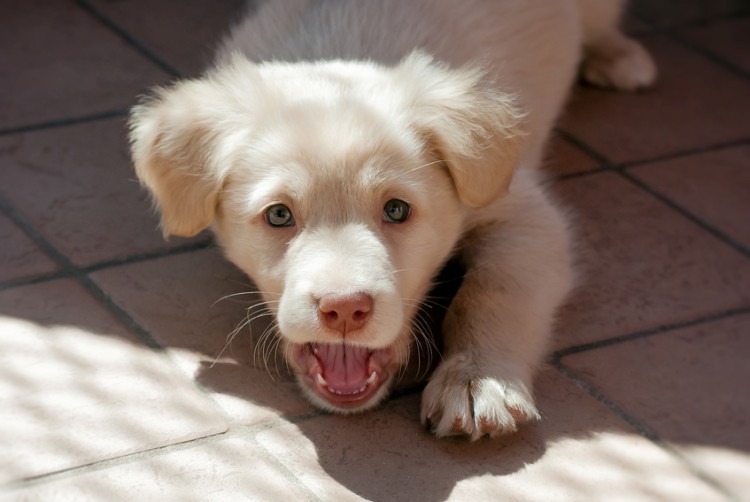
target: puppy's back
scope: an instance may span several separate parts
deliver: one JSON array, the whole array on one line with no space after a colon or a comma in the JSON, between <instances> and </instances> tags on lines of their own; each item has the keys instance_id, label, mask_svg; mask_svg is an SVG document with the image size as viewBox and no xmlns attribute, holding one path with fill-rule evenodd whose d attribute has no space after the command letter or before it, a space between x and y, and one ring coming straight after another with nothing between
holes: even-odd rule
<instances>
[{"instance_id":1,"label":"puppy's back","mask_svg":"<svg viewBox=\"0 0 750 502\"><path fill-rule=\"evenodd\" d=\"M254 62L282 61L289 62L339 59L346 60L367 60L388 65L399 61L415 49L421 49L454 67L478 62L487 68L494 85L517 96L519 105L528 112L525 126L528 136L525 165L536 165L550 124L558 114L576 72L582 40L581 18L575 0L409 0L349 1L327 0L267 0L237 24L218 51L219 62L233 53L240 52Z\"/></svg>"}]
</instances>

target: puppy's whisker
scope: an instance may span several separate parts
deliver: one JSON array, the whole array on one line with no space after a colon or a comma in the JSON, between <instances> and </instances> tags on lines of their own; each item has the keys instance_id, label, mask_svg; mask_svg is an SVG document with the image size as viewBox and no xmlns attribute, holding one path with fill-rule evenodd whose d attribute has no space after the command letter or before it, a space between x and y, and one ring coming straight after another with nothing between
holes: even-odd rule
<instances>
[{"instance_id":1,"label":"puppy's whisker","mask_svg":"<svg viewBox=\"0 0 750 502\"><path fill-rule=\"evenodd\" d=\"M234 330L227 335L227 340L224 346L214 360L210 366L212 369L214 366L222 356L226 350L230 347L232 342L237 335L244 327L249 325L251 322L250 318L245 318L236 326Z\"/></svg>"},{"instance_id":2,"label":"puppy's whisker","mask_svg":"<svg viewBox=\"0 0 750 502\"><path fill-rule=\"evenodd\" d=\"M275 338L275 342L273 344L273 355L278 355L279 353L279 347L282 341L280 336L277 336L273 338ZM278 357L274 357L274 364L276 372L277 375L280 380L281 378L281 374L279 370L278 361Z\"/></svg>"},{"instance_id":3,"label":"puppy's whisker","mask_svg":"<svg viewBox=\"0 0 750 502\"><path fill-rule=\"evenodd\" d=\"M424 375L420 373L422 357L425 356L425 365L426 363L425 375L429 369L432 359L432 350L430 344L426 342L428 338L426 325L423 325L424 321L418 312L414 320L415 329L413 333L415 338L415 344L420 350L419 356L420 358L420 362L418 366L416 376L417 380L421 379ZM423 353L422 352L422 342L421 338L425 340L424 344Z\"/></svg>"},{"instance_id":4,"label":"puppy's whisker","mask_svg":"<svg viewBox=\"0 0 750 502\"><path fill-rule=\"evenodd\" d=\"M430 308L429 309L437 308L443 311L448 311L449 307L435 300L449 301L453 298L429 297L431 298L425 298L420 306L424 309ZM430 313L428 312L425 310L425 313Z\"/></svg>"},{"instance_id":5,"label":"puppy's whisker","mask_svg":"<svg viewBox=\"0 0 750 502\"><path fill-rule=\"evenodd\" d=\"M274 336L277 326L275 322L266 327L261 337L263 340L261 351L262 360L267 373L268 373L272 380L275 381L268 365L268 359L274 347L274 338L279 338Z\"/></svg>"},{"instance_id":6,"label":"puppy's whisker","mask_svg":"<svg viewBox=\"0 0 750 502\"><path fill-rule=\"evenodd\" d=\"M258 291L244 291L223 296L212 303L210 307L214 307L217 304L227 299L234 298L239 296L252 295L261 295L265 293Z\"/></svg>"},{"instance_id":7,"label":"puppy's whisker","mask_svg":"<svg viewBox=\"0 0 750 502\"><path fill-rule=\"evenodd\" d=\"M421 300L402 298L402 303L408 306L423 310L427 314L431 313L424 309L438 308L447 311L448 307L430 299L431 298L426 298ZM445 300L449 300L447 297ZM438 298L436 297L430 297L433 298Z\"/></svg>"},{"instance_id":8,"label":"puppy's whisker","mask_svg":"<svg viewBox=\"0 0 750 502\"><path fill-rule=\"evenodd\" d=\"M259 351L260 349L262 354L262 348L265 343L265 340L268 335L269 330L273 331L276 325L274 313L265 308L258 312L252 317L250 317L250 311L258 305L248 308L248 320L251 322L263 317L270 317L272 321L263 331L256 341L253 337L253 362L259 362Z\"/></svg>"},{"instance_id":9,"label":"puppy's whisker","mask_svg":"<svg viewBox=\"0 0 750 502\"><path fill-rule=\"evenodd\" d=\"M426 168L433 165L445 162L441 159L433 161L429 162L399 173L395 176L391 177L391 180L395 180L419 170Z\"/></svg>"},{"instance_id":10,"label":"puppy's whisker","mask_svg":"<svg viewBox=\"0 0 750 502\"><path fill-rule=\"evenodd\" d=\"M418 334L419 330L418 326L414 326L414 328L410 331L415 341L415 345L417 353L417 367L416 372L417 378L420 373L422 360L423 355L422 354L421 343Z\"/></svg>"},{"instance_id":11,"label":"puppy's whisker","mask_svg":"<svg viewBox=\"0 0 750 502\"><path fill-rule=\"evenodd\" d=\"M255 315L259 313L263 312L269 315L274 315L273 310L268 306L272 303L278 303L276 302L264 302L262 303L254 304L246 308L246 316Z\"/></svg>"},{"instance_id":12,"label":"puppy's whisker","mask_svg":"<svg viewBox=\"0 0 750 502\"><path fill-rule=\"evenodd\" d=\"M442 360L442 355L434 341L434 337L432 336L428 321L422 316L426 312L420 308L415 315L413 322L414 330L413 332L416 344L419 348L424 342L424 349L426 360L426 365L424 374L420 374L418 367L417 379L421 379L425 377L432 366L433 357L436 353Z\"/></svg>"},{"instance_id":13,"label":"puppy's whisker","mask_svg":"<svg viewBox=\"0 0 750 502\"><path fill-rule=\"evenodd\" d=\"M410 361L410 347L407 343L407 347L398 346L396 355L399 360L403 359L403 363L399 369L394 381L401 382L406 374L407 369ZM410 327L409 334L413 336Z\"/></svg>"},{"instance_id":14,"label":"puppy's whisker","mask_svg":"<svg viewBox=\"0 0 750 502\"><path fill-rule=\"evenodd\" d=\"M282 351L282 355L285 365L287 372L291 373L292 371L289 365L289 360L292 355L292 345L289 343L285 343ZM279 337L280 343L281 341L281 337Z\"/></svg>"}]
</instances>

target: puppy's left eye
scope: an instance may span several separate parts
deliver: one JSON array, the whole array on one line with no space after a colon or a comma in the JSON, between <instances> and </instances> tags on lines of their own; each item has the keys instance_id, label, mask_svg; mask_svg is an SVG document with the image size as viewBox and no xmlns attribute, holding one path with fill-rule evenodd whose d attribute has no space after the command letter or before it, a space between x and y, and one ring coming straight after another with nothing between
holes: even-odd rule
<instances>
[{"instance_id":1,"label":"puppy's left eye","mask_svg":"<svg viewBox=\"0 0 750 502\"><path fill-rule=\"evenodd\" d=\"M286 206L282 204L276 204L271 206L266 210L265 215L266 222L273 227L285 227L294 225L294 219L291 210Z\"/></svg>"},{"instance_id":2,"label":"puppy's left eye","mask_svg":"<svg viewBox=\"0 0 750 502\"><path fill-rule=\"evenodd\" d=\"M398 199L392 199L385 203L383 211L383 220L390 223L402 223L407 220L410 214L410 207L408 203Z\"/></svg>"}]
</instances>

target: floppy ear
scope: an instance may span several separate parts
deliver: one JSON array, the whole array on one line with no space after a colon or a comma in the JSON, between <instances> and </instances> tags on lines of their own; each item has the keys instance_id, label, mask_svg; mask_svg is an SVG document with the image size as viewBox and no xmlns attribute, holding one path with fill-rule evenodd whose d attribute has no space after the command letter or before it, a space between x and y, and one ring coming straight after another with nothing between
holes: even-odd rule
<instances>
[{"instance_id":1,"label":"floppy ear","mask_svg":"<svg viewBox=\"0 0 750 502\"><path fill-rule=\"evenodd\" d=\"M415 97L417 127L426 135L428 145L438 157L445 161L460 198L469 207L478 208L488 204L508 188L520 153L523 135L521 128L522 114L516 105L514 96L487 87L483 81L484 71L477 67L450 69L444 65L434 62L430 56L417 51L405 58L397 69L416 79L417 85Z\"/></svg>"},{"instance_id":2,"label":"floppy ear","mask_svg":"<svg viewBox=\"0 0 750 502\"><path fill-rule=\"evenodd\" d=\"M193 80L178 83L174 87L157 91L157 96L133 108L129 123L130 129L131 151L136 173L142 184L148 188L161 213L161 225L164 235L193 236L210 225L213 220L219 194L223 181L222 160L218 154L221 122L222 98L217 87L208 80Z\"/></svg>"}]
</instances>

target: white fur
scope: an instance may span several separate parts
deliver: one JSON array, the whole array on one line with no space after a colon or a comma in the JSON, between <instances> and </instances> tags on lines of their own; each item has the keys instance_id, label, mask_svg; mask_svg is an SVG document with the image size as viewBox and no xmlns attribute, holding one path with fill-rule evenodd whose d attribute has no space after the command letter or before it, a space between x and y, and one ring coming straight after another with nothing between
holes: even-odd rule
<instances>
[{"instance_id":1,"label":"white fur","mask_svg":"<svg viewBox=\"0 0 750 502\"><path fill-rule=\"evenodd\" d=\"M217 66L202 78L178 83L135 108L131 118L132 151L137 173L160 207L164 234L192 235L211 225L229 258L254 279L275 315L291 363L307 396L321 407L346 412L367 409L384 397L396 371L405 362L413 336L412 320L438 269L456 253L468 271L444 322L446 351L422 398L422 418L440 436L464 433L473 439L515 430L518 424L538 417L531 394L533 373L542 359L555 312L573 283L566 218L540 187L536 170L547 138L575 76L584 44L591 58L584 63L584 76L596 83L630 90L651 83L656 73L647 52L615 29L622 2L611 0L465 0L461 2L425 0L337 1L277 0L266 2L237 25L218 51ZM343 343L378 351L377 393L347 406L317 390L311 343ZM335 332L321 320L321 297L356 295L371 297L373 308L363 328ZM413 213L404 223L385 222L381 212L391 198L409 202ZM294 226L271 228L263 214L274 204L285 204L294 216Z\"/></svg>"}]
</instances>

